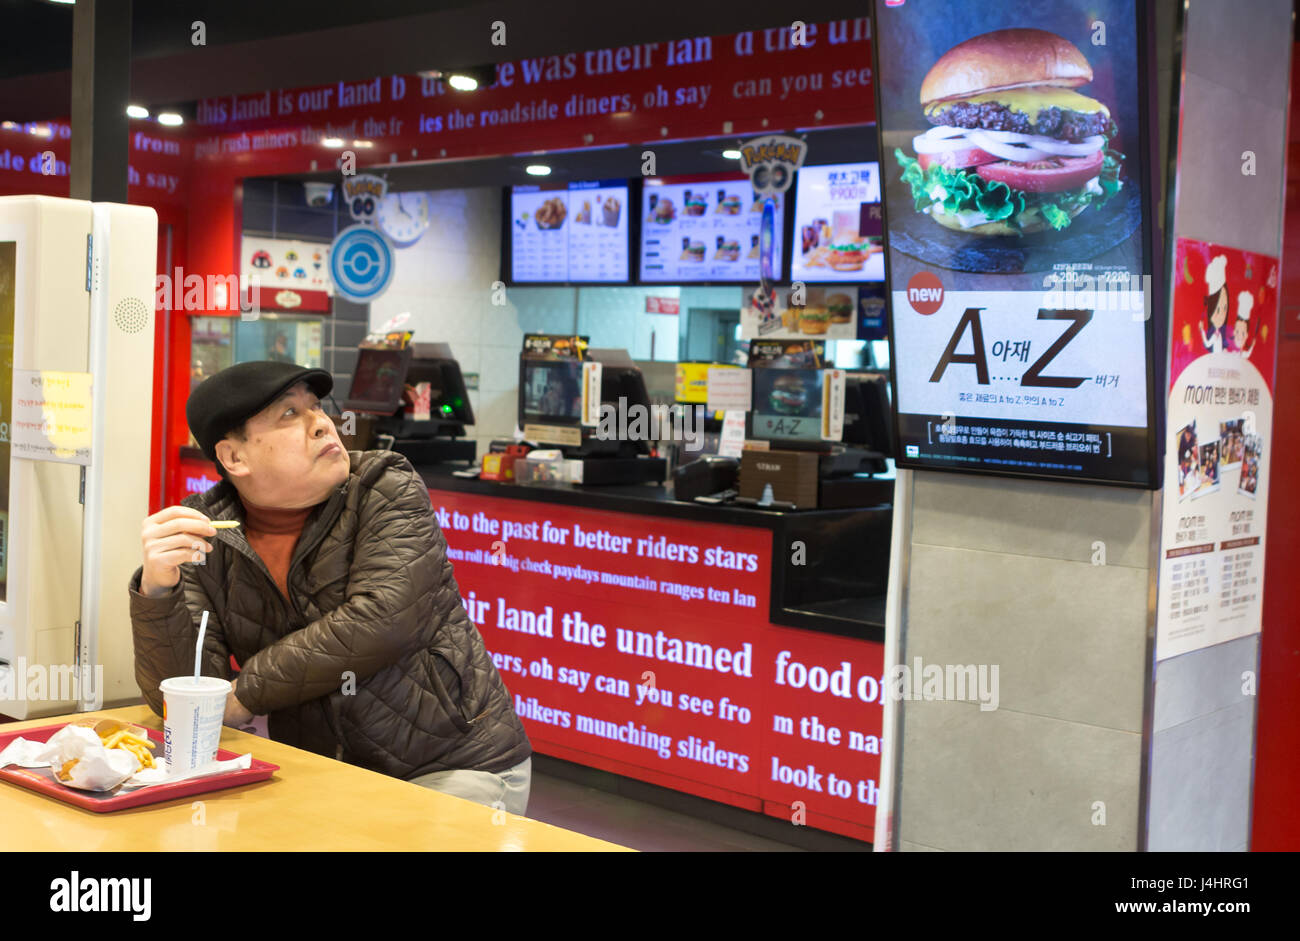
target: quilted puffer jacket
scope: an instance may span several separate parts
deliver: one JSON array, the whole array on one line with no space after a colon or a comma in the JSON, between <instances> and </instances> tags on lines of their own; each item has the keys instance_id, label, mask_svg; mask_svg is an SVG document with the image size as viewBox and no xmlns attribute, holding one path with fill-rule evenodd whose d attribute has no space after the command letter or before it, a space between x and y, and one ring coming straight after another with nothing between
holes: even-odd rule
<instances>
[{"instance_id":1,"label":"quilted puffer jacket","mask_svg":"<svg viewBox=\"0 0 1300 941\"><path fill-rule=\"evenodd\" d=\"M137 681L154 713L162 714L161 680L192 673L194 646L203 609L210 611L204 649L204 674L231 679L230 654L241 666L236 695L249 712L267 716L271 739L402 779L452 768L501 772L530 757L532 748L501 678L464 608L426 487L405 456L389 451L350 452L350 477L309 515L294 550L287 578L291 602L286 600L239 527L221 530L208 539L214 549L201 564L183 564L179 584L167 594L153 599L140 594L141 567L129 584ZM245 510L233 485L224 481L181 502L215 520L243 520Z\"/></svg>"}]
</instances>

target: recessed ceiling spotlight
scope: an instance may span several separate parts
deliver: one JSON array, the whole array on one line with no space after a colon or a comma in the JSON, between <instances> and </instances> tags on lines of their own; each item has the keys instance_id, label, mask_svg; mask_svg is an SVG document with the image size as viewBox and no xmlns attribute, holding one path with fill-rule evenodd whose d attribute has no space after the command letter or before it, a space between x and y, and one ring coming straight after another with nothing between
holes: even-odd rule
<instances>
[{"instance_id":1,"label":"recessed ceiling spotlight","mask_svg":"<svg viewBox=\"0 0 1300 941\"><path fill-rule=\"evenodd\" d=\"M476 78L466 75L457 73L451 75L447 80L449 85L454 89L461 91L472 91L477 89L479 84Z\"/></svg>"},{"instance_id":2,"label":"recessed ceiling spotlight","mask_svg":"<svg viewBox=\"0 0 1300 941\"><path fill-rule=\"evenodd\" d=\"M163 112L158 115L157 119L160 124L171 127L180 126L183 124L183 119L180 114L173 112Z\"/></svg>"},{"instance_id":3,"label":"recessed ceiling spotlight","mask_svg":"<svg viewBox=\"0 0 1300 941\"><path fill-rule=\"evenodd\" d=\"M129 105L126 109L126 113L128 117L138 119L147 119L150 114L147 108L137 105Z\"/></svg>"},{"instance_id":4,"label":"recessed ceiling spotlight","mask_svg":"<svg viewBox=\"0 0 1300 941\"><path fill-rule=\"evenodd\" d=\"M330 137L322 139L321 144L326 147L333 148L343 148L344 142L341 138L333 137Z\"/></svg>"},{"instance_id":5,"label":"recessed ceiling spotlight","mask_svg":"<svg viewBox=\"0 0 1300 941\"><path fill-rule=\"evenodd\" d=\"M732 160L738 160L742 158L742 154L741 151L733 149L728 149L723 151L722 152L722 157Z\"/></svg>"},{"instance_id":6,"label":"recessed ceiling spotlight","mask_svg":"<svg viewBox=\"0 0 1300 941\"><path fill-rule=\"evenodd\" d=\"M525 167L525 172L530 175L537 176L545 176L551 174L551 169L549 166L540 164L530 164Z\"/></svg>"}]
</instances>

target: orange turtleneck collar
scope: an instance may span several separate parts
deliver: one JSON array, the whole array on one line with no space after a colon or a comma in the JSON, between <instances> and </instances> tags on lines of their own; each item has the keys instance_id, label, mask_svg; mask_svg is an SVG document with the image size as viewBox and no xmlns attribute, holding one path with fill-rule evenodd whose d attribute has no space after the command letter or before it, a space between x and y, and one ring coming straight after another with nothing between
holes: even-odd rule
<instances>
[{"instance_id":1,"label":"orange turtleneck collar","mask_svg":"<svg viewBox=\"0 0 1300 941\"><path fill-rule=\"evenodd\" d=\"M314 507L284 509L258 506L241 497L245 511L245 536L250 546L265 563L275 582L287 600L289 596L287 577L291 558L302 530Z\"/></svg>"}]
</instances>

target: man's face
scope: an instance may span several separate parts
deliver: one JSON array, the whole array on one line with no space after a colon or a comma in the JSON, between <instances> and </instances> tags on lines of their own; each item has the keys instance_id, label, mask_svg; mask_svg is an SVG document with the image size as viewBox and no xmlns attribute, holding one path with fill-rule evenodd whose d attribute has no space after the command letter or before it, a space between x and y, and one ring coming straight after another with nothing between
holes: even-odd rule
<instances>
[{"instance_id":1,"label":"man's face","mask_svg":"<svg viewBox=\"0 0 1300 941\"><path fill-rule=\"evenodd\" d=\"M1247 338L1248 330L1247 323L1239 318L1234 325L1234 340L1235 344L1238 349L1244 349Z\"/></svg>"},{"instance_id":2,"label":"man's face","mask_svg":"<svg viewBox=\"0 0 1300 941\"><path fill-rule=\"evenodd\" d=\"M299 382L246 422L244 442L229 435L217 444L216 453L242 496L259 506L286 508L310 507L324 501L332 490L347 479L351 463L333 422L324 412L317 397L304 382Z\"/></svg>"}]
</instances>

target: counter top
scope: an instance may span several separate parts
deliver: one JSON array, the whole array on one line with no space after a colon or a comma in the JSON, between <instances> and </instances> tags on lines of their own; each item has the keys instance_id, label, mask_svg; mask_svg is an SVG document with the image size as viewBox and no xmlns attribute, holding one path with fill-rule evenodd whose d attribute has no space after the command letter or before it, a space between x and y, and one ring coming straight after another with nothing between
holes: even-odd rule
<instances>
[{"instance_id":1,"label":"counter top","mask_svg":"<svg viewBox=\"0 0 1300 941\"><path fill-rule=\"evenodd\" d=\"M643 484L585 487L580 485L562 484L543 486L523 486L478 478L457 476L446 466L417 466L417 470L428 488L466 493L653 516L699 522L744 525L773 529L783 520L794 519L813 521L820 519L841 519L847 512L888 514L893 510L890 505L844 509L773 510L734 504L715 505L674 499L665 485Z\"/></svg>"},{"instance_id":2,"label":"counter top","mask_svg":"<svg viewBox=\"0 0 1300 941\"><path fill-rule=\"evenodd\" d=\"M107 814L91 813L6 782L0 782L0 851L30 851L629 851L623 847L523 817L502 813L503 822L493 823L494 809L223 726L220 747L280 765L270 781ZM0 725L4 733L63 723L87 716L113 717L161 731L162 721L145 705Z\"/></svg>"}]
</instances>

